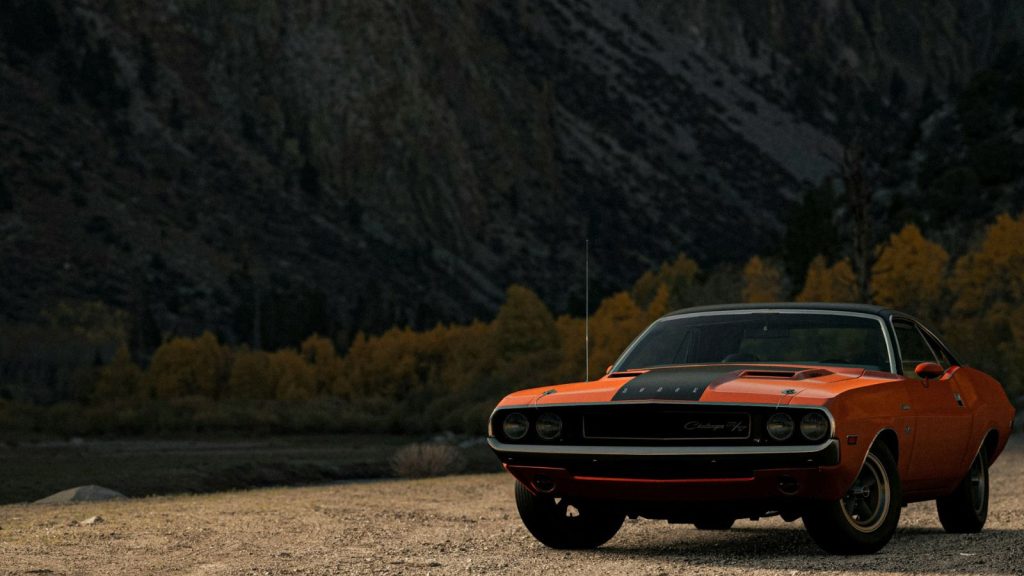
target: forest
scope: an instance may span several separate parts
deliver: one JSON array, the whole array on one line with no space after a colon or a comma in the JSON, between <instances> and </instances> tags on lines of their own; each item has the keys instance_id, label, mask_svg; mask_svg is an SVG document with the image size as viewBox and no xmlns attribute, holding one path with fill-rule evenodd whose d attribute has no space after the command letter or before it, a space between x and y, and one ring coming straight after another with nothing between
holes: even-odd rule
<instances>
[{"instance_id":1,"label":"forest","mask_svg":"<svg viewBox=\"0 0 1024 576\"><path fill-rule=\"evenodd\" d=\"M700 304L773 301L874 302L914 314L942 334L963 361L996 375L1019 404L1024 395L1024 275L1024 216L1001 215L987 225L962 255L952 255L911 223L869 251L866 292L858 281L857 266L849 258L829 259L819 254L810 260L803 278L793 279L777 259L755 256L742 265L723 264L705 270L684 254L640 276L630 288L603 299L590 314L590 363L587 367L583 315L554 315L534 292L520 284L508 287L504 304L493 319L465 324L439 324L425 331L398 326L379 334L358 333L344 349L330 335L310 334L300 345L268 350L224 343L209 331L194 337L169 337L144 358L132 353L132 323L126 313L97 302L61 302L44 313L48 325L6 325L0 335L0 432L9 435L128 435L207 432L286 433L337 432L381 432L419 434L443 431L478 435L485 430L487 416L498 399L513 390L599 377L646 324L672 310Z\"/></svg>"}]
</instances>

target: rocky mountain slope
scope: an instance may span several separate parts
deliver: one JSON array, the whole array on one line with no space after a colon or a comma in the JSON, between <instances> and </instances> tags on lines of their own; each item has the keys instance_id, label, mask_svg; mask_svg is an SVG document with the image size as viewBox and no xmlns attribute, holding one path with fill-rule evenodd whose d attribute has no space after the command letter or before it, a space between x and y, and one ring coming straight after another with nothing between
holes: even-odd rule
<instances>
[{"instance_id":1,"label":"rocky mountain slope","mask_svg":"<svg viewBox=\"0 0 1024 576\"><path fill-rule=\"evenodd\" d=\"M626 286L646 269L684 250L705 263L739 259L778 245L784 215L803 192L834 173L845 142L860 132L895 159L886 184L898 198L916 191L914 149L901 146L927 116L947 111L963 88L1021 34L1024 6L1001 0L967 3L836 0L825 2L629 2L578 0L573 2L178 0L0 0L0 271L0 315L26 321L57 299L101 299L174 334L213 327L226 338L276 345L314 332L341 333L491 316L513 281L531 286L557 311L580 310L583 238L591 238L596 295ZM1006 138L1020 131L1008 120Z\"/></svg>"}]
</instances>

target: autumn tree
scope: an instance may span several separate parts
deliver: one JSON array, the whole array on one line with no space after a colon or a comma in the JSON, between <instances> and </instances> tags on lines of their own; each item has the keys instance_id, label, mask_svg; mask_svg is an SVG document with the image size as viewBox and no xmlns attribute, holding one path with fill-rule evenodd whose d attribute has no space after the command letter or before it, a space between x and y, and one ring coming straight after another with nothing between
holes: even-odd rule
<instances>
[{"instance_id":1,"label":"autumn tree","mask_svg":"<svg viewBox=\"0 0 1024 576\"><path fill-rule=\"evenodd\" d=\"M557 317L556 326L559 337L559 362L552 374L553 382L572 382L584 380L587 368L586 363L585 322L583 318L578 318L566 315Z\"/></svg>"},{"instance_id":2,"label":"autumn tree","mask_svg":"<svg viewBox=\"0 0 1024 576\"><path fill-rule=\"evenodd\" d=\"M312 398L316 395L316 375L312 366L304 360L302 356L294 350L289 348L283 348L269 355L270 370L275 384L275 398L281 400L306 400Z\"/></svg>"},{"instance_id":3,"label":"autumn tree","mask_svg":"<svg viewBox=\"0 0 1024 576\"><path fill-rule=\"evenodd\" d=\"M677 309L693 305L697 297L696 293L699 289L698 275L700 271L698 264L687 256L681 253L674 261L664 263L656 270L650 270L646 272L635 282L631 292L632 299L638 306L645 308L649 306L658 294L659 287L665 286L668 291L668 297L664 307L668 309Z\"/></svg>"},{"instance_id":4,"label":"autumn tree","mask_svg":"<svg viewBox=\"0 0 1024 576\"><path fill-rule=\"evenodd\" d=\"M950 288L955 297L952 317L947 321L946 332L953 345L982 368L991 372L1016 394L1024 393L1024 379L1020 376L1024 361L1024 254L1024 215L1014 218L1004 214L999 216L987 229L980 245L957 261L950 282Z\"/></svg>"},{"instance_id":5,"label":"autumn tree","mask_svg":"<svg viewBox=\"0 0 1024 576\"><path fill-rule=\"evenodd\" d=\"M475 392L495 368L497 357L497 347L492 326L478 321L462 326L452 326L447 329L444 345L445 359L440 371L440 379L452 393L463 397L478 396Z\"/></svg>"},{"instance_id":6,"label":"autumn tree","mask_svg":"<svg viewBox=\"0 0 1024 576\"><path fill-rule=\"evenodd\" d=\"M803 290L797 295L796 300L803 302L853 302L858 300L858 292L855 275L848 260L844 259L830 266L826 262L823 256L818 256L813 260L808 268Z\"/></svg>"},{"instance_id":7,"label":"autumn tree","mask_svg":"<svg viewBox=\"0 0 1024 576\"><path fill-rule=\"evenodd\" d=\"M228 371L228 354L211 332L204 332L199 338L175 338L162 345L155 351L145 378L154 395L161 398L170 398L195 395L217 398Z\"/></svg>"},{"instance_id":8,"label":"autumn tree","mask_svg":"<svg viewBox=\"0 0 1024 576\"><path fill-rule=\"evenodd\" d=\"M341 361L337 354L333 343L330 339L322 337L317 334L314 334L301 343L300 349L301 356L313 368L315 379L315 389L317 393L323 393L333 388L334 381L341 376Z\"/></svg>"},{"instance_id":9,"label":"autumn tree","mask_svg":"<svg viewBox=\"0 0 1024 576\"><path fill-rule=\"evenodd\" d=\"M591 318L590 323L591 339L591 350L589 367L590 377L594 379L603 375L607 366L613 363L638 334L646 327L647 321L643 309L638 306L627 292L620 292L603 300Z\"/></svg>"},{"instance_id":10,"label":"autumn tree","mask_svg":"<svg viewBox=\"0 0 1024 576\"><path fill-rule=\"evenodd\" d=\"M872 292L875 303L906 311L925 319L936 318L939 314L944 296L946 271L950 255L940 246L926 239L916 225L908 224L899 233L893 234L880 250L872 271Z\"/></svg>"},{"instance_id":11,"label":"autumn tree","mask_svg":"<svg viewBox=\"0 0 1024 576\"><path fill-rule=\"evenodd\" d=\"M505 302L499 311L494 323L496 341L499 355L506 360L526 356L532 353L555 349L558 345L558 335L553 316L546 306L534 292L522 286L514 285L507 290Z\"/></svg>"},{"instance_id":12,"label":"autumn tree","mask_svg":"<svg viewBox=\"0 0 1024 576\"><path fill-rule=\"evenodd\" d=\"M128 399L136 397L140 390L143 377L143 372L133 360L127 346L123 343L118 349L110 363L102 367L98 372L94 390L95 399L101 401L111 401Z\"/></svg>"},{"instance_id":13,"label":"autumn tree","mask_svg":"<svg viewBox=\"0 0 1024 576\"><path fill-rule=\"evenodd\" d=\"M955 294L954 310L964 314L973 314L1003 303L1014 305L1024 303L1024 220L1024 214L1017 218L1004 214L997 217L996 221L986 229L984 238L979 248L965 255L957 261L951 281L951 287Z\"/></svg>"},{"instance_id":14,"label":"autumn tree","mask_svg":"<svg viewBox=\"0 0 1024 576\"><path fill-rule=\"evenodd\" d=\"M398 397L402 391L418 385L415 349L415 333L407 328L393 328L378 336L367 337L363 332L356 335L344 359L343 366L345 381L334 384L336 393L343 390L349 395L363 399L374 397L393 399Z\"/></svg>"},{"instance_id":15,"label":"autumn tree","mask_svg":"<svg viewBox=\"0 0 1024 576\"><path fill-rule=\"evenodd\" d=\"M255 399L273 399L276 389L276 382L272 373L269 354L261 350L251 350L246 345L234 352L226 389L226 394L232 398Z\"/></svg>"},{"instance_id":16,"label":"autumn tree","mask_svg":"<svg viewBox=\"0 0 1024 576\"><path fill-rule=\"evenodd\" d=\"M743 298L745 302L776 302L782 299L782 271L775 265L762 259L758 256L753 256L747 263L743 271L744 284L743 291Z\"/></svg>"}]
</instances>

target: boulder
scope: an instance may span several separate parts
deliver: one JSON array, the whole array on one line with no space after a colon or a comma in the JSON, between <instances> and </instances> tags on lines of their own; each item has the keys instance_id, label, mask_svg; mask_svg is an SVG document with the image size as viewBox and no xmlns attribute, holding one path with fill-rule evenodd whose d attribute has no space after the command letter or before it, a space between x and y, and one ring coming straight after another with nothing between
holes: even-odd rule
<instances>
[{"instance_id":1,"label":"boulder","mask_svg":"<svg viewBox=\"0 0 1024 576\"><path fill-rule=\"evenodd\" d=\"M96 485L86 485L72 488L62 491L36 501L37 504L60 504L76 502L92 502L114 500L126 498L124 495L116 491Z\"/></svg>"}]
</instances>

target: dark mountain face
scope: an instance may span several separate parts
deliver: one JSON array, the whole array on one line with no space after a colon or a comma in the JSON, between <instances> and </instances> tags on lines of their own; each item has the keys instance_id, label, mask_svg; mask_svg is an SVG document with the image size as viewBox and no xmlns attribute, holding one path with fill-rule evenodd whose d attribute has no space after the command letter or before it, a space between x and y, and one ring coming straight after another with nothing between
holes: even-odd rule
<instances>
[{"instance_id":1,"label":"dark mountain face","mask_svg":"<svg viewBox=\"0 0 1024 576\"><path fill-rule=\"evenodd\" d=\"M945 103L1022 30L1020 4L997 1L971 3L970 13L952 3L820 2L508 2L134 1L0 0L0 270L0 309L7 318L27 319L58 298L100 299L154 320L163 332L190 332L213 326L229 339L250 339L257 329L266 345L288 342L315 330L330 333L492 316L510 282L528 284L557 311L580 308L584 237L591 237L596 295L627 286L643 271L683 250L705 263L738 259L771 249L781 238L783 216L805 189L834 174L843 143L857 127L875 127L874 137L911 133L923 102Z\"/></svg>"}]
</instances>

